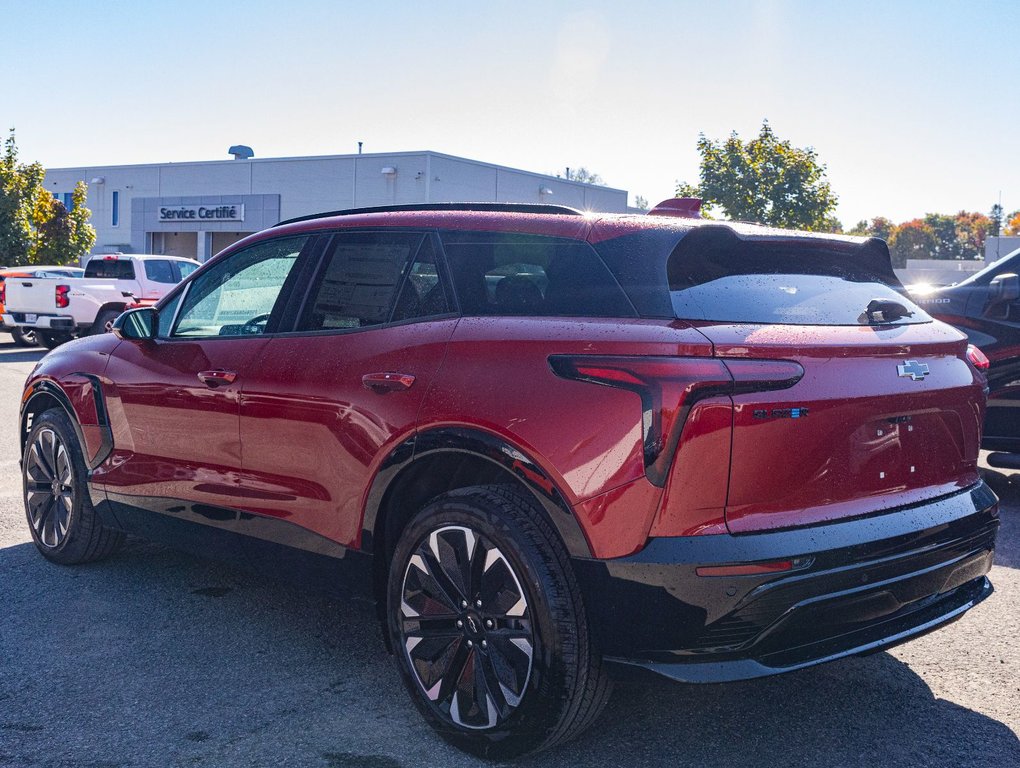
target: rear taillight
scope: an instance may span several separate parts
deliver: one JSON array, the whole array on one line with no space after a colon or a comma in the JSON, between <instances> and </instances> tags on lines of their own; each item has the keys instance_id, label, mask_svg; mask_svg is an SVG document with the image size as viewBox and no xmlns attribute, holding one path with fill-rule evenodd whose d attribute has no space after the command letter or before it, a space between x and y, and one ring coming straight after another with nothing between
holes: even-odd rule
<instances>
[{"instance_id":1,"label":"rear taillight","mask_svg":"<svg viewBox=\"0 0 1020 768\"><path fill-rule=\"evenodd\" d=\"M57 308L65 308L69 306L69 299L68 294L70 290L70 286L66 285L57 285L55 288L55 303Z\"/></svg>"},{"instance_id":2,"label":"rear taillight","mask_svg":"<svg viewBox=\"0 0 1020 768\"><path fill-rule=\"evenodd\" d=\"M644 459L647 478L659 487L664 484L687 415L694 403L706 397L785 388L794 385L804 374L803 368L795 362L770 360L722 360L717 358L637 356L557 356L548 358L552 369L560 377L633 391L641 397Z\"/></svg>"},{"instance_id":3,"label":"rear taillight","mask_svg":"<svg viewBox=\"0 0 1020 768\"><path fill-rule=\"evenodd\" d=\"M5 281L0 281L0 304L6 304L5 285Z\"/></svg>"},{"instance_id":4,"label":"rear taillight","mask_svg":"<svg viewBox=\"0 0 1020 768\"><path fill-rule=\"evenodd\" d=\"M977 347L973 345L968 345L967 350L967 358L974 366L974 367L983 372L988 370L990 366L990 362L986 355Z\"/></svg>"}]
</instances>

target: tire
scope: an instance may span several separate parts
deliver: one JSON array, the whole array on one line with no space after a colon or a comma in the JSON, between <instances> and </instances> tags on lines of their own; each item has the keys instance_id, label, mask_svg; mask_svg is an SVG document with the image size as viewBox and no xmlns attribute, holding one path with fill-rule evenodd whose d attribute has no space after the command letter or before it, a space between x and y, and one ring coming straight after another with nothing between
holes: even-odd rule
<instances>
[{"instance_id":1,"label":"tire","mask_svg":"<svg viewBox=\"0 0 1020 768\"><path fill-rule=\"evenodd\" d=\"M114 320L121 314L121 310L109 309L99 313L89 331L89 335L95 335L105 333L110 331Z\"/></svg>"},{"instance_id":2,"label":"tire","mask_svg":"<svg viewBox=\"0 0 1020 768\"><path fill-rule=\"evenodd\" d=\"M36 339L46 348L51 350L71 340L72 336L67 333L47 331L36 331Z\"/></svg>"},{"instance_id":3,"label":"tire","mask_svg":"<svg viewBox=\"0 0 1020 768\"><path fill-rule=\"evenodd\" d=\"M607 701L612 686L588 629L583 602L565 550L554 530L530 498L512 486L492 485L459 489L433 499L407 526L396 545L387 584L386 627L406 688L428 722L449 742L465 751L490 760L506 760L552 747L577 735L594 721Z\"/></svg>"},{"instance_id":4,"label":"tire","mask_svg":"<svg viewBox=\"0 0 1020 768\"><path fill-rule=\"evenodd\" d=\"M60 409L51 409L36 417L26 443L22 464L23 487L26 515L33 540L42 555L53 562L67 565L91 562L105 558L117 550L124 540L124 533L104 527L92 505L87 483L87 471L75 430L65 412Z\"/></svg>"},{"instance_id":5,"label":"tire","mask_svg":"<svg viewBox=\"0 0 1020 768\"><path fill-rule=\"evenodd\" d=\"M38 342L35 331L17 326L11 327L11 334L14 344L19 347L27 347L36 346Z\"/></svg>"}]
</instances>

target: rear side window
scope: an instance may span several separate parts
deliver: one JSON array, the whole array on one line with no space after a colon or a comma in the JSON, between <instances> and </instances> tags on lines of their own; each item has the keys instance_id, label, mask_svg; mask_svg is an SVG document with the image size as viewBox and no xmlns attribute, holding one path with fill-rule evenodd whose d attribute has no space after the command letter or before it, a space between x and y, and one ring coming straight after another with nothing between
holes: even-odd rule
<instances>
[{"instance_id":1,"label":"rear side window","mask_svg":"<svg viewBox=\"0 0 1020 768\"><path fill-rule=\"evenodd\" d=\"M496 233L445 232L442 237L462 314L470 316L550 316L635 317L635 311L615 279L592 248L585 242L551 237Z\"/></svg>"},{"instance_id":2,"label":"rear side window","mask_svg":"<svg viewBox=\"0 0 1020 768\"><path fill-rule=\"evenodd\" d=\"M85 269L84 277L91 278L126 280L135 280L135 274L133 262L128 260L112 259L97 257L88 262Z\"/></svg>"},{"instance_id":3,"label":"rear side window","mask_svg":"<svg viewBox=\"0 0 1020 768\"><path fill-rule=\"evenodd\" d=\"M178 282L173 265L169 260L145 260L143 263L147 279L154 282L169 284L174 284Z\"/></svg>"},{"instance_id":4,"label":"rear side window","mask_svg":"<svg viewBox=\"0 0 1020 768\"><path fill-rule=\"evenodd\" d=\"M898 324L930 322L931 318L892 283L888 268L888 257L860 244L812 239L742 240L727 230L707 228L687 234L670 255L667 266L670 294L675 316L683 319L734 323L816 325L860 325L878 321L866 312L872 301L893 302L913 314L893 320Z\"/></svg>"},{"instance_id":5,"label":"rear side window","mask_svg":"<svg viewBox=\"0 0 1020 768\"><path fill-rule=\"evenodd\" d=\"M362 329L396 321L441 314L448 311L448 300L443 290L431 242L425 234L398 232L347 232L334 235L296 330L303 331L330 331Z\"/></svg>"}]
</instances>

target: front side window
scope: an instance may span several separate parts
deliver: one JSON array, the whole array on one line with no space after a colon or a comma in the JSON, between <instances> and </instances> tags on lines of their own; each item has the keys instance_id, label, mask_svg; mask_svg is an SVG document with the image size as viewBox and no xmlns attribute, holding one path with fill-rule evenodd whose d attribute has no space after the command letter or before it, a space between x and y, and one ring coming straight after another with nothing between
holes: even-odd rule
<instances>
[{"instance_id":1,"label":"front side window","mask_svg":"<svg viewBox=\"0 0 1020 768\"><path fill-rule=\"evenodd\" d=\"M462 313L466 315L529 316L635 317L635 311L613 276L593 249L585 242L554 237L495 233L447 232L442 237Z\"/></svg>"},{"instance_id":2,"label":"front side window","mask_svg":"<svg viewBox=\"0 0 1020 768\"><path fill-rule=\"evenodd\" d=\"M301 236L260 243L231 256L196 278L187 288L172 337L207 337L255 335L264 333L280 293L308 238Z\"/></svg>"},{"instance_id":3,"label":"front side window","mask_svg":"<svg viewBox=\"0 0 1020 768\"><path fill-rule=\"evenodd\" d=\"M440 279L434 251L430 240L424 234L395 232L350 232L336 235L325 257L323 266L310 292L308 302L297 327L298 331L330 331L359 329L449 312L449 302Z\"/></svg>"}]
</instances>

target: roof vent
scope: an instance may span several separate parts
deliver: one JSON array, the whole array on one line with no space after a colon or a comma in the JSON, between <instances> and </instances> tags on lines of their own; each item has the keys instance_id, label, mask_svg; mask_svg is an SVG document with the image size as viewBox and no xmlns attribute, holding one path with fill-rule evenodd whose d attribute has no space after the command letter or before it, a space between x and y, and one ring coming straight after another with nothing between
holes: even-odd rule
<instances>
[{"instance_id":1,"label":"roof vent","mask_svg":"<svg viewBox=\"0 0 1020 768\"><path fill-rule=\"evenodd\" d=\"M703 201L699 198L685 197L683 198L673 198L667 199L661 202L648 212L648 215L661 216L668 216L686 218L701 218L700 210Z\"/></svg>"},{"instance_id":2,"label":"roof vent","mask_svg":"<svg viewBox=\"0 0 1020 768\"><path fill-rule=\"evenodd\" d=\"M233 145L228 149L228 153L232 155L235 160L245 160L254 157L254 153L251 147L244 145Z\"/></svg>"}]
</instances>

